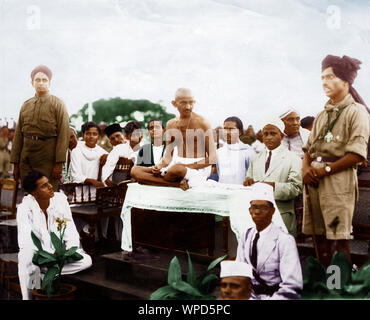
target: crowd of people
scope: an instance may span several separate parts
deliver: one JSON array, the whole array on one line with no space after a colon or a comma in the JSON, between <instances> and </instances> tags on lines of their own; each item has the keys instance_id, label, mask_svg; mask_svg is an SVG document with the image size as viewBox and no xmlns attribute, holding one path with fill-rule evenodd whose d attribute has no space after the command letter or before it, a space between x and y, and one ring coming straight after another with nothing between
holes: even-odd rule
<instances>
[{"instance_id":1,"label":"crowd of people","mask_svg":"<svg viewBox=\"0 0 370 320\"><path fill-rule=\"evenodd\" d=\"M298 110L290 107L266 119L257 134L250 124L245 131L243 123L238 116L226 117L222 126L212 129L209 121L194 111L195 99L190 89L178 88L172 103L180 115L166 123L154 118L146 124L150 140L149 144L141 144L145 130L136 119L122 127L119 123L105 123L85 122L81 128L82 137L78 137L75 128L70 127L68 114L63 101L48 92L53 72L43 64L32 71L31 78L36 94L22 105L13 139L5 126L0 134L1 175L6 177L10 170L9 163L13 164L13 178L20 182L26 194L17 215L20 243L19 276L23 279L32 272L32 258L28 253L32 243L29 231L35 229L52 246L47 230L53 230L53 216L71 216L66 197L58 191L61 184L71 182L88 184L95 188L115 185L120 181L114 175L114 169L119 158L132 159L131 178L141 184L176 187L186 190L204 185L210 180L223 184L235 184L252 190L249 212L256 226L246 230L238 240L237 261L224 261L221 265L221 294L222 298L285 299L299 299L303 284L300 263L295 239L298 231L311 236L314 229L318 240L319 260L327 267L335 251L344 251L351 262L348 241L351 237L352 220L357 192L357 168L367 166L369 133L369 110L352 85L361 62L346 56L340 57L328 55L322 62L322 80L324 91L329 99L324 108L316 117L310 116L302 119ZM86 231L86 226L72 219L70 231L73 244L77 233ZM248 278L243 284L243 295L231 295L232 281ZM278 209L289 233L285 232L272 222L272 216ZM91 260L86 259L76 267L70 267L74 272L91 266ZM303 226L297 225L297 210L303 206ZM107 237L107 219L102 219L102 236ZM21 284L24 299L28 297L25 279Z\"/></svg>"}]
</instances>

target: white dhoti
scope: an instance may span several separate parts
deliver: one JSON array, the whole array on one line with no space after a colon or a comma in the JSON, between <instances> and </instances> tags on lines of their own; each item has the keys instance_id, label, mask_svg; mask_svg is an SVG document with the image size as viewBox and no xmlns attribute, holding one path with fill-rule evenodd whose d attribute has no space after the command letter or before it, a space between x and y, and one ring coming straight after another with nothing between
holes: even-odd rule
<instances>
[{"instance_id":1,"label":"white dhoti","mask_svg":"<svg viewBox=\"0 0 370 320\"><path fill-rule=\"evenodd\" d=\"M211 173L211 165L206 166L208 167L197 169L186 168L187 170L186 174L184 178L187 182L190 189L191 188L197 187L201 185L206 182ZM161 175L164 176L167 172L169 168L176 164L182 164L187 165L202 161L206 161L205 160L204 158L187 158L176 156L167 167L161 169Z\"/></svg>"}]
</instances>

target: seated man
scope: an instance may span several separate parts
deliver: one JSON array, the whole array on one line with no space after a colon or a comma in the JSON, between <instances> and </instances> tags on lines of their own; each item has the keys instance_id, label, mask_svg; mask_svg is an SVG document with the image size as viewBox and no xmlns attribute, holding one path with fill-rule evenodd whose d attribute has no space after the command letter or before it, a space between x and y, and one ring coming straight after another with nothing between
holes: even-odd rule
<instances>
[{"instance_id":1,"label":"seated man","mask_svg":"<svg viewBox=\"0 0 370 320\"><path fill-rule=\"evenodd\" d=\"M230 117L224 120L224 125L223 134L226 144L217 150L217 174L218 178L214 179L221 183L234 184L238 184L242 185L245 179L248 168L251 160L256 154L252 147L240 141L239 137L243 131L243 122L237 117Z\"/></svg>"},{"instance_id":2,"label":"seated man","mask_svg":"<svg viewBox=\"0 0 370 320\"><path fill-rule=\"evenodd\" d=\"M222 300L247 300L251 298L252 283L251 279L253 278L252 267L248 264L243 262L237 261L222 261L220 264L221 269L220 276L220 294Z\"/></svg>"},{"instance_id":3,"label":"seated man","mask_svg":"<svg viewBox=\"0 0 370 320\"><path fill-rule=\"evenodd\" d=\"M163 141L164 135L164 126L161 120L157 119L151 119L148 123L148 130L150 137L151 143L143 145L139 151L137 160L136 165L140 166L149 167L153 166L159 163L159 162L163 156L166 146L164 140Z\"/></svg>"},{"instance_id":4,"label":"seated man","mask_svg":"<svg viewBox=\"0 0 370 320\"><path fill-rule=\"evenodd\" d=\"M181 88L176 91L175 100L171 102L179 112L180 117L168 121L166 128L166 147L164 155L160 163L152 167L145 167L135 166L131 172L131 176L140 183L164 186L180 187L184 190L197 186L205 182L210 173L211 165L216 163L217 158L212 129L209 122L201 116L193 112L194 103L195 103L192 93L189 89ZM177 158L175 156L177 150Z\"/></svg>"},{"instance_id":5,"label":"seated man","mask_svg":"<svg viewBox=\"0 0 370 320\"><path fill-rule=\"evenodd\" d=\"M248 228L241 236L238 242L237 254L236 261L244 262L249 264L253 267L252 292L251 297L257 300L274 299L300 299L300 293L303 287L302 272L298 253L295 241L293 237L286 233L272 222L272 217L275 211L274 202L274 195L272 186L265 183L257 183L252 186L252 193L249 211L256 227Z\"/></svg>"},{"instance_id":6,"label":"seated man","mask_svg":"<svg viewBox=\"0 0 370 320\"><path fill-rule=\"evenodd\" d=\"M252 161L248 170L244 185L249 186L259 181L268 183L273 186L275 199L283 220L290 234L297 236L297 223L294 208L294 199L302 193L302 161L296 154L286 148L281 142L283 137L284 125L280 119L276 118L265 121L263 128L263 139L266 149L255 156Z\"/></svg>"},{"instance_id":7,"label":"seated man","mask_svg":"<svg viewBox=\"0 0 370 320\"><path fill-rule=\"evenodd\" d=\"M62 182L65 183L72 182L71 167L71 153L73 149L77 146L78 142L78 138L77 133L74 128L70 127L70 134L69 143L66 155L66 162L63 163L62 170Z\"/></svg>"},{"instance_id":8,"label":"seated man","mask_svg":"<svg viewBox=\"0 0 370 320\"><path fill-rule=\"evenodd\" d=\"M124 128L125 134L124 136L127 141L129 141L129 144L135 154L136 161L138 157L138 153L141 147L140 143L143 137L141 124L137 121L130 121L132 122L128 122Z\"/></svg>"},{"instance_id":9,"label":"seated man","mask_svg":"<svg viewBox=\"0 0 370 320\"><path fill-rule=\"evenodd\" d=\"M306 143L310 132L300 126L300 116L297 110L293 108L289 108L283 112L279 117L283 121L284 125L284 136L282 142L282 144L286 146L288 150L292 151L298 155L302 160L304 155L302 148Z\"/></svg>"},{"instance_id":10,"label":"seated man","mask_svg":"<svg viewBox=\"0 0 370 320\"><path fill-rule=\"evenodd\" d=\"M33 254L37 249L32 240L31 235L31 230L40 239L43 245L43 249L53 254L56 251L52 244L50 236L50 231L57 234L57 229L58 225L55 220L57 218L69 220L67 224L63 239L67 249L76 246L80 248L76 251L83 256L83 259L73 263L66 264L63 269L62 274L72 274L88 268L92 265L91 257L84 252L80 247L79 235L73 222L72 216L68 202L65 195L59 192L54 193L53 188L46 176L38 171L31 171L24 179L22 184L25 190L28 194L23 199L17 210L18 240L19 249L18 258L19 262L18 267L18 272L23 299L27 300L31 298L31 290L28 288L32 274L36 272L39 267L32 263Z\"/></svg>"},{"instance_id":11,"label":"seated man","mask_svg":"<svg viewBox=\"0 0 370 320\"><path fill-rule=\"evenodd\" d=\"M102 182L108 186L111 186L120 181L117 180L127 180L127 177L114 177L114 170L117 163L120 157L131 159L135 164L135 154L129 144L124 138L120 124L112 124L105 129L105 133L109 139L113 147L112 151L107 155L106 162L102 169Z\"/></svg>"}]
</instances>

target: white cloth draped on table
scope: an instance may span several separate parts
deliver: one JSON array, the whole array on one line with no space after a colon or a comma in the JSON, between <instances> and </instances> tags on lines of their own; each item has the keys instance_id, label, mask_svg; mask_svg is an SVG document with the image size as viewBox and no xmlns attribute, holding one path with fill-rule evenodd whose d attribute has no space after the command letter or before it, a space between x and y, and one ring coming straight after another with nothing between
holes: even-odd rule
<instances>
[{"instance_id":1,"label":"white cloth draped on table","mask_svg":"<svg viewBox=\"0 0 370 320\"><path fill-rule=\"evenodd\" d=\"M161 211L185 212L201 212L221 215L230 217L230 225L237 238L248 228L254 226L254 223L249 212L251 188L238 185L226 184L218 183L212 180L209 180L201 186L184 191L179 188L144 185L133 183L128 184L128 188L121 214L121 218L123 222L122 241L121 248L126 251L132 251L131 218L131 208L136 208ZM287 230L279 212L275 204L276 209L272 221L286 232Z\"/></svg>"}]
</instances>

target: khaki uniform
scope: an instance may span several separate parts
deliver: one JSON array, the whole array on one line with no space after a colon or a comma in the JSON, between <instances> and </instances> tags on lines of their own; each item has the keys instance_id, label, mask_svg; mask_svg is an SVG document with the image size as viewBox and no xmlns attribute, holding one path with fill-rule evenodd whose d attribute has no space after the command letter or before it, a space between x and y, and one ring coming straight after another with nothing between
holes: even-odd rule
<instances>
[{"instance_id":1,"label":"khaki uniform","mask_svg":"<svg viewBox=\"0 0 370 320\"><path fill-rule=\"evenodd\" d=\"M355 102L352 96L349 94L335 107L327 102L324 110L320 112L313 123L313 127L306 145L302 148L305 152L309 152L311 159L315 159L310 166L318 168L323 167L331 162L323 162L319 157L341 158L348 153L355 153L366 159L367 153L367 145L369 137L370 118L364 106ZM326 235L326 239L350 239L353 213L358 192L356 168L352 167L338 173L326 176L320 180L318 188L308 186L308 190L315 223L315 233L321 235ZM328 117L327 111L331 111L336 108L339 110L345 108L339 117L332 130L333 139L329 142L324 141L324 137L326 133ZM307 200L304 200L303 233L308 234L312 234L312 220L307 208ZM331 112L330 122L334 120L336 112Z\"/></svg>"},{"instance_id":2,"label":"khaki uniform","mask_svg":"<svg viewBox=\"0 0 370 320\"><path fill-rule=\"evenodd\" d=\"M20 171L20 176L22 180L31 170L39 170L47 176L54 189L57 190L58 185L58 181L51 178L52 171L56 162L65 162L66 158L66 153L69 142L69 116L63 101L52 95L48 94L42 97L34 97L26 101L21 108L11 152L11 163L19 163ZM31 140L25 136L35 136L48 139L45 140Z\"/></svg>"},{"instance_id":3,"label":"khaki uniform","mask_svg":"<svg viewBox=\"0 0 370 320\"><path fill-rule=\"evenodd\" d=\"M0 137L0 177L9 177L10 163L10 156L8 148L8 139L6 138Z\"/></svg>"}]
</instances>

